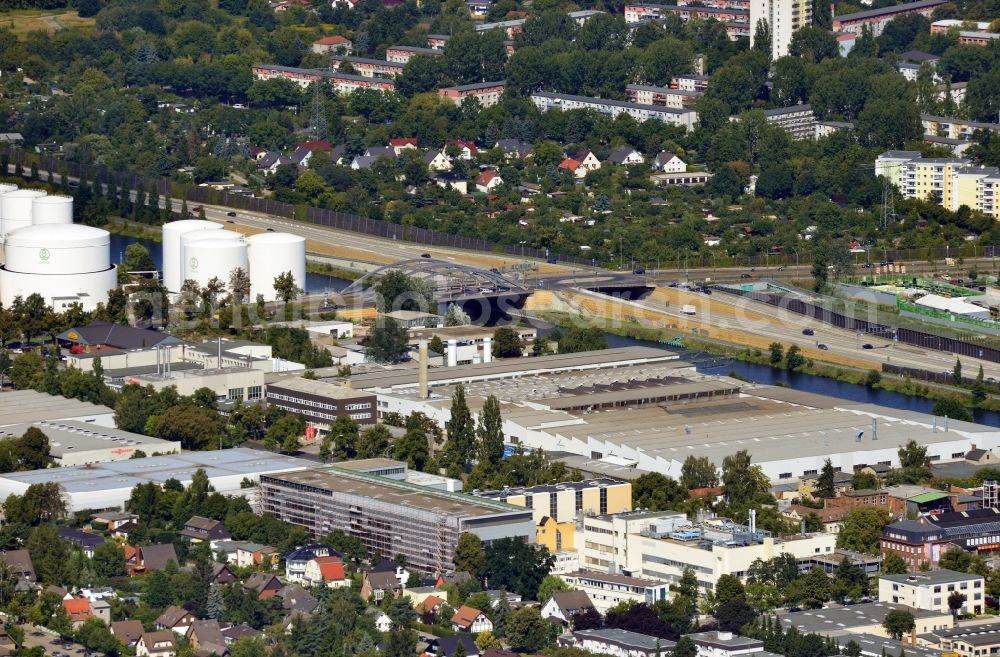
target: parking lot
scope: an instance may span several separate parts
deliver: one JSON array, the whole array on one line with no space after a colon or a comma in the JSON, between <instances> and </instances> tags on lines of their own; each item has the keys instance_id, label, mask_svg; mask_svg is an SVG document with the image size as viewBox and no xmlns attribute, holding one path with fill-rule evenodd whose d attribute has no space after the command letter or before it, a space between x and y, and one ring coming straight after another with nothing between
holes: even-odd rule
<instances>
[{"instance_id":1,"label":"parking lot","mask_svg":"<svg viewBox=\"0 0 1000 657\"><path fill-rule=\"evenodd\" d=\"M102 653L88 651L84 646L70 641L66 641L52 635L50 631L38 627L31 624L22 625L25 632L25 646L29 648L37 646L41 647L47 655L54 657L105 657Z\"/></svg>"}]
</instances>

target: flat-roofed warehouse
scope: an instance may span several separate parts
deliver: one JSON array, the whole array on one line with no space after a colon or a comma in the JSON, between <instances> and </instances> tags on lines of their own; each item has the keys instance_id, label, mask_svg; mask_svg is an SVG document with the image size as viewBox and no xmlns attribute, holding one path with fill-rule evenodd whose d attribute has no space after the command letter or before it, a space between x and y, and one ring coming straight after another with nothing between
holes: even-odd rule
<instances>
[{"instance_id":1,"label":"flat-roofed warehouse","mask_svg":"<svg viewBox=\"0 0 1000 657\"><path fill-rule=\"evenodd\" d=\"M82 465L91 463L117 461L130 459L138 450L147 455L180 453L180 443L97 425L77 420L45 420L0 428L0 439L21 437L32 426L44 433L49 441L50 457L55 464L62 467Z\"/></svg>"},{"instance_id":2,"label":"flat-roofed warehouse","mask_svg":"<svg viewBox=\"0 0 1000 657\"><path fill-rule=\"evenodd\" d=\"M308 470L262 476L260 480L261 510L288 522L302 526L314 536L321 537L336 529L362 541L369 552L384 555L405 555L408 565L428 573L455 571L454 554L459 535L464 532L474 533L485 542L508 537L522 537L529 542L534 541L535 529L531 510L513 506L487 499L439 491L328 466Z\"/></svg>"},{"instance_id":3,"label":"flat-roofed warehouse","mask_svg":"<svg viewBox=\"0 0 1000 657\"><path fill-rule=\"evenodd\" d=\"M114 427L114 410L108 407L74 399L50 395L32 390L19 390L0 393L0 427L42 421L72 419L107 427Z\"/></svg>"},{"instance_id":4,"label":"flat-roofed warehouse","mask_svg":"<svg viewBox=\"0 0 1000 657\"><path fill-rule=\"evenodd\" d=\"M504 434L508 442L560 454L573 454L593 460L613 458L617 465L679 477L683 462L689 455L706 457L717 466L736 451L746 450L772 481L815 475L829 457L834 467L848 473L876 464L899 465L898 448L910 440L926 447L931 461L962 460L970 448L995 449L1000 447L1000 428L934 417L930 415L772 386L754 384L697 372L693 365L671 357L657 358L656 354L669 354L651 347L599 357L600 351L574 355L582 359L554 362L542 367L516 360L504 361L502 373L490 364L457 367L431 373L432 389L428 400L416 395L416 371L365 375L355 385L371 385L378 393L379 413L421 411L442 424L447 421L453 387L462 382L471 411L475 414L490 394L501 400Z\"/></svg>"},{"instance_id":5,"label":"flat-roofed warehouse","mask_svg":"<svg viewBox=\"0 0 1000 657\"><path fill-rule=\"evenodd\" d=\"M11 494L23 494L31 484L55 482L63 489L69 512L92 509L97 510L121 508L136 485L152 482L162 484L169 479L175 479L185 486L190 483L192 474L199 468L205 470L214 489L225 494L245 494L249 489L243 487L246 481L255 482L262 474L298 470L315 465L310 461L243 448L195 452L78 466L0 474L0 500Z\"/></svg>"},{"instance_id":6,"label":"flat-roofed warehouse","mask_svg":"<svg viewBox=\"0 0 1000 657\"><path fill-rule=\"evenodd\" d=\"M739 391L707 399L696 399L576 413L577 423L564 422L538 431L525 427L523 442L528 446L559 450L597 458L610 454L633 461L639 469L655 471L677 477L687 455L704 456L720 467L725 457L745 449L771 479L778 480L817 474L829 457L834 467L848 473L879 462L898 466L898 448L911 439L928 448L928 457L933 461L960 460L973 444L986 449L1000 447L1000 428L942 419L933 416L769 386L744 385Z\"/></svg>"}]
</instances>

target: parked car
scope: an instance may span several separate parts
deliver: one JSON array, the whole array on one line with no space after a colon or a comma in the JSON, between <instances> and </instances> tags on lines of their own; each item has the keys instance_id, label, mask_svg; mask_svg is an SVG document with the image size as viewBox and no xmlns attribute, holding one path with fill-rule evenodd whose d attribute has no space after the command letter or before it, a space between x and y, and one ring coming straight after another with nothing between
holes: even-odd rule
<instances>
[{"instance_id":1,"label":"parked car","mask_svg":"<svg viewBox=\"0 0 1000 657\"><path fill-rule=\"evenodd\" d=\"M638 267L634 269L632 273L635 275L644 275L646 272L645 268L639 267Z\"/></svg>"}]
</instances>

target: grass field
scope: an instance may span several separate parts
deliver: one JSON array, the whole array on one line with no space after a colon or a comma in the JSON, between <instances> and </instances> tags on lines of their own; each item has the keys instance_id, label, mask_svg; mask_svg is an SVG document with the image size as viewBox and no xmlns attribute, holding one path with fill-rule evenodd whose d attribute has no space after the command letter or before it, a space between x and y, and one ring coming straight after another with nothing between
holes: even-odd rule
<instances>
[{"instance_id":1,"label":"grass field","mask_svg":"<svg viewBox=\"0 0 1000 657\"><path fill-rule=\"evenodd\" d=\"M76 11L64 10L47 11L43 10L9 10L0 12L0 28L6 28L10 29L19 36L36 31L51 33L67 28L94 25L94 18L80 18Z\"/></svg>"}]
</instances>

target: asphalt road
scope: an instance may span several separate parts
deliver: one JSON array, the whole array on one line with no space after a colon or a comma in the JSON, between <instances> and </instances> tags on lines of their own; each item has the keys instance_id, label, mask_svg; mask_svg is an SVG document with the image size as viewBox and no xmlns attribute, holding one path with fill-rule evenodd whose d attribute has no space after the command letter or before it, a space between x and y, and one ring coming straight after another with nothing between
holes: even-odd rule
<instances>
[{"instance_id":1,"label":"asphalt road","mask_svg":"<svg viewBox=\"0 0 1000 657\"><path fill-rule=\"evenodd\" d=\"M825 344L830 353L846 355L867 362L875 369L880 369L882 364L890 364L950 374L955 363L955 354L928 350L872 335L836 328L813 319L741 297L718 293L707 296L696 292L693 297L704 302L695 301L700 319L713 325L748 333L764 334L786 345L797 344L801 347ZM985 377L1000 379L1000 364L962 356L963 374L974 377L981 363ZM640 300L640 305L680 318L684 317L676 306L665 307L660 301ZM766 325L745 317L741 310L767 315L769 319ZM718 312L712 314L711 307L715 304L723 304L732 310L724 315ZM801 332L810 328L815 334L809 337ZM871 344L873 349L863 349L864 344Z\"/></svg>"}]
</instances>

